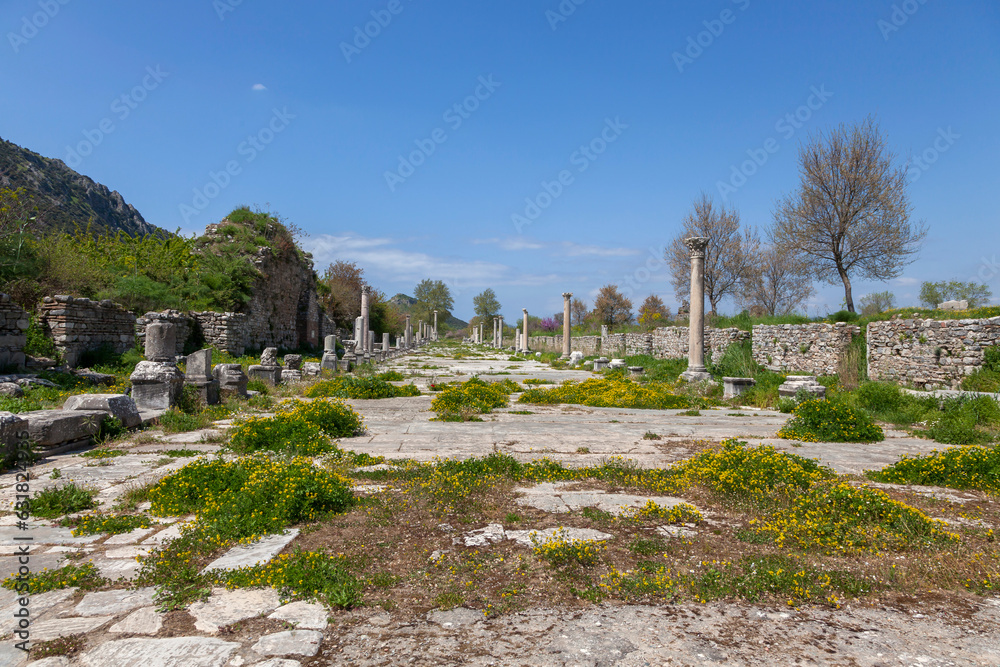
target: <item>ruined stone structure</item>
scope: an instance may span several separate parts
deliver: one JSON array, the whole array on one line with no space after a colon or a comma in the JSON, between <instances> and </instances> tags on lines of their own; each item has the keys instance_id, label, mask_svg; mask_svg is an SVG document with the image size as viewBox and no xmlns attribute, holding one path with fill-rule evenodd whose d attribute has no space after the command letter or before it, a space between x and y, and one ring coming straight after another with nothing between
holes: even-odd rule
<instances>
[{"instance_id":1,"label":"ruined stone structure","mask_svg":"<svg viewBox=\"0 0 1000 667\"><path fill-rule=\"evenodd\" d=\"M647 354L659 358L685 358L688 353L689 332L686 327L661 327L649 332L623 333L619 334L607 333L603 336L573 336L571 340L572 351L581 351L585 356L604 354L616 356L625 356ZM735 328L705 330L705 348L716 360L730 345L750 338L751 333ZM532 336L531 341L533 349L552 352L563 352L563 336Z\"/></svg>"},{"instance_id":2,"label":"ruined stone structure","mask_svg":"<svg viewBox=\"0 0 1000 667\"><path fill-rule=\"evenodd\" d=\"M78 365L81 356L84 352L97 350L106 345L115 353L122 353L135 346L135 317L119 305L107 300L98 302L83 298L75 298L65 295L58 295L54 297L45 297L38 311L38 319L44 333L53 340L67 366L74 367Z\"/></svg>"},{"instance_id":3,"label":"ruined stone structure","mask_svg":"<svg viewBox=\"0 0 1000 667\"><path fill-rule=\"evenodd\" d=\"M176 355L183 355L188 340L196 330L198 323L191 315L175 310L169 310L161 312L149 312L135 320L135 335L141 347L145 349L146 330L147 326L155 322L169 323L174 325L176 340Z\"/></svg>"},{"instance_id":4,"label":"ruined stone structure","mask_svg":"<svg viewBox=\"0 0 1000 667\"><path fill-rule=\"evenodd\" d=\"M0 294L0 366L12 366L23 367L25 363L25 356L23 350L26 343L26 334L29 324L29 315L6 294Z\"/></svg>"},{"instance_id":5,"label":"ruined stone structure","mask_svg":"<svg viewBox=\"0 0 1000 667\"><path fill-rule=\"evenodd\" d=\"M987 319L935 320L923 319L905 320L899 319L869 323L867 330L868 377L873 380L884 380L931 389L941 387L958 388L963 378L983 364L984 348L1000 344L1000 317Z\"/></svg>"},{"instance_id":6,"label":"ruined stone structure","mask_svg":"<svg viewBox=\"0 0 1000 667\"><path fill-rule=\"evenodd\" d=\"M860 327L844 323L812 323L800 325L757 325L753 327L752 343L754 360L760 365L775 371L795 371L813 375L829 375L837 372L840 357L850 345L853 337L860 334Z\"/></svg>"}]
</instances>

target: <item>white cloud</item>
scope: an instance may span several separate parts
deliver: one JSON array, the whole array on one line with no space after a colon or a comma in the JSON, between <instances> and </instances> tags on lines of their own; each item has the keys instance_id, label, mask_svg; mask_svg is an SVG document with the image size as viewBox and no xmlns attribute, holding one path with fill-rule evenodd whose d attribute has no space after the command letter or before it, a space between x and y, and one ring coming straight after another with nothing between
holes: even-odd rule
<instances>
[{"instance_id":1,"label":"white cloud","mask_svg":"<svg viewBox=\"0 0 1000 667\"><path fill-rule=\"evenodd\" d=\"M570 257L585 256L616 257L633 256L639 254L640 250L632 248L617 248L592 245L583 245L567 241L561 244L564 254Z\"/></svg>"},{"instance_id":2,"label":"white cloud","mask_svg":"<svg viewBox=\"0 0 1000 667\"><path fill-rule=\"evenodd\" d=\"M252 86L252 90L255 91L263 91L267 90L267 88L264 84L258 83L257 83Z\"/></svg>"},{"instance_id":3,"label":"white cloud","mask_svg":"<svg viewBox=\"0 0 1000 667\"><path fill-rule=\"evenodd\" d=\"M898 285L903 286L911 286L919 284L921 280L917 278L907 277L902 277L896 278L893 282Z\"/></svg>"},{"instance_id":4,"label":"white cloud","mask_svg":"<svg viewBox=\"0 0 1000 667\"><path fill-rule=\"evenodd\" d=\"M471 242L475 245L493 244L498 245L501 249L510 251L527 250L536 250L546 247L540 242L523 237L509 237L501 239L494 237L485 239L475 239Z\"/></svg>"}]
</instances>

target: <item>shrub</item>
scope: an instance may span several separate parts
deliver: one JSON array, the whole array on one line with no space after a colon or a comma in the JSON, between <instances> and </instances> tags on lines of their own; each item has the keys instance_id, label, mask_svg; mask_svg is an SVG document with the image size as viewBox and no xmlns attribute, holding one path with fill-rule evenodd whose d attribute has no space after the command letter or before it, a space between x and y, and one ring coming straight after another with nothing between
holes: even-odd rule
<instances>
[{"instance_id":1,"label":"shrub","mask_svg":"<svg viewBox=\"0 0 1000 667\"><path fill-rule=\"evenodd\" d=\"M232 460L196 460L158 482L149 492L152 513L159 516L176 516L197 512L199 528L221 541L247 539L279 531L289 524L314 520L325 513L344 511L352 505L353 499L348 481L336 474L316 467L309 459L301 457L280 461L263 454L256 454Z\"/></svg>"},{"instance_id":2,"label":"shrub","mask_svg":"<svg viewBox=\"0 0 1000 667\"><path fill-rule=\"evenodd\" d=\"M832 322L856 322L859 318L859 314L845 310L840 310L828 316L828 319Z\"/></svg>"},{"instance_id":3,"label":"shrub","mask_svg":"<svg viewBox=\"0 0 1000 667\"><path fill-rule=\"evenodd\" d=\"M280 407L279 414L287 414L298 417L315 426L331 437L352 437L364 432L363 418L351 407L340 401L316 400L309 402L302 402L296 401L290 404L285 404Z\"/></svg>"},{"instance_id":4,"label":"shrub","mask_svg":"<svg viewBox=\"0 0 1000 667\"><path fill-rule=\"evenodd\" d=\"M595 540L589 540L567 539L562 528L546 541L541 541L536 535L532 535L533 549L535 555L546 561L553 567L563 567L571 565L591 566L596 564L604 547L603 543Z\"/></svg>"},{"instance_id":5,"label":"shrub","mask_svg":"<svg viewBox=\"0 0 1000 667\"><path fill-rule=\"evenodd\" d=\"M488 383L478 378L474 377L464 383L447 387L433 399L431 409L437 413L439 419L459 418L464 419L473 414L481 414L490 413L493 409L507 407L509 400L509 394L514 390L511 386L516 388L517 384L507 379L500 383Z\"/></svg>"},{"instance_id":6,"label":"shrub","mask_svg":"<svg viewBox=\"0 0 1000 667\"><path fill-rule=\"evenodd\" d=\"M30 502L30 512L35 516L49 519L93 508L96 504L94 498L98 491L81 487L72 482L65 485L53 487L37 492Z\"/></svg>"},{"instance_id":7,"label":"shrub","mask_svg":"<svg viewBox=\"0 0 1000 667\"><path fill-rule=\"evenodd\" d=\"M377 374L376 378L387 382L394 381L401 381L405 379L402 373L394 370L390 370Z\"/></svg>"},{"instance_id":8,"label":"shrub","mask_svg":"<svg viewBox=\"0 0 1000 667\"><path fill-rule=\"evenodd\" d=\"M761 522L752 519L751 524L757 533L771 538L778 547L793 545L803 549L824 549L827 553L838 552L851 554L861 552L897 551L914 547L957 542L958 536L945 530L943 521L931 519L915 508L890 498L886 493L876 489L855 487L845 482L814 487L795 499L790 508L776 511Z\"/></svg>"},{"instance_id":9,"label":"shrub","mask_svg":"<svg viewBox=\"0 0 1000 667\"><path fill-rule=\"evenodd\" d=\"M781 438L817 442L874 442L884 440L884 432L876 425L868 414L856 410L843 402L827 399L815 399L802 402L795 409L792 416L777 434Z\"/></svg>"},{"instance_id":10,"label":"shrub","mask_svg":"<svg viewBox=\"0 0 1000 667\"><path fill-rule=\"evenodd\" d=\"M651 382L643 385L619 375L610 375L600 378L592 378L579 383L567 382L557 387L546 389L529 389L520 396L518 402L532 404L551 405L560 403L585 405L595 407L615 407L641 409L673 409L691 407L688 397L675 395L670 386L662 383Z\"/></svg>"},{"instance_id":11,"label":"shrub","mask_svg":"<svg viewBox=\"0 0 1000 667\"><path fill-rule=\"evenodd\" d=\"M946 444L979 444L991 442L994 438L992 434L977 427L990 427L1000 424L1000 405L990 397L984 396L975 397L961 396L954 399L949 399L944 402L942 409L944 414L932 424L927 433L933 440Z\"/></svg>"},{"instance_id":12,"label":"shrub","mask_svg":"<svg viewBox=\"0 0 1000 667\"><path fill-rule=\"evenodd\" d=\"M878 471L869 472L868 477L874 481L890 483L940 486L959 489L975 489L994 494L1000 493L1000 445L992 447L975 446L967 447L956 447L924 456L904 456L901 460Z\"/></svg>"},{"instance_id":13,"label":"shrub","mask_svg":"<svg viewBox=\"0 0 1000 667\"><path fill-rule=\"evenodd\" d=\"M421 395L413 383L399 387L375 376L358 377L354 376L342 376L333 379L317 382L307 389L305 393L306 397L333 397L355 399L378 399L415 396Z\"/></svg>"},{"instance_id":14,"label":"shrub","mask_svg":"<svg viewBox=\"0 0 1000 667\"><path fill-rule=\"evenodd\" d=\"M778 451L772 446L747 447L745 442L730 439L723 442L720 448L703 451L693 458L676 465L673 469L689 483L701 483L723 497L742 502L769 503L781 498L794 496L819 482L834 477L833 472L814 461L796 455Z\"/></svg>"},{"instance_id":15,"label":"shrub","mask_svg":"<svg viewBox=\"0 0 1000 667\"><path fill-rule=\"evenodd\" d=\"M228 447L233 451L239 453L247 453L266 451L307 456L313 456L332 451L336 448L321 428L302 417L288 412L283 412L270 417L260 417L252 416L238 421L231 435Z\"/></svg>"}]
</instances>

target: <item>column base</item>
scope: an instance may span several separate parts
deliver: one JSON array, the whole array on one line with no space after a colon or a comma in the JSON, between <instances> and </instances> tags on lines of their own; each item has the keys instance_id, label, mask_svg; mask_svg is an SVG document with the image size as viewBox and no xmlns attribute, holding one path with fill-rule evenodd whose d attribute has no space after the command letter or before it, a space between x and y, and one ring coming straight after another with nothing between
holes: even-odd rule
<instances>
[{"instance_id":1,"label":"column base","mask_svg":"<svg viewBox=\"0 0 1000 667\"><path fill-rule=\"evenodd\" d=\"M680 375L680 378L690 383L707 381L711 381L711 375L703 365L699 367L690 367Z\"/></svg>"}]
</instances>

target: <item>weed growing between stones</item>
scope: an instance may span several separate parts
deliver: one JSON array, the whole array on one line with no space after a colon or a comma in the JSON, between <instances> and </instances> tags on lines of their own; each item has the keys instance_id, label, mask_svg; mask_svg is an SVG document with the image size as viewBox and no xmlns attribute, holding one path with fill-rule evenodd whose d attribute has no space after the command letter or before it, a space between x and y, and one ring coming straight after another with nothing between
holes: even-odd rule
<instances>
[{"instance_id":1,"label":"weed growing between stones","mask_svg":"<svg viewBox=\"0 0 1000 667\"><path fill-rule=\"evenodd\" d=\"M96 490L84 488L71 482L61 486L52 487L36 492L30 501L30 511L32 515L42 518L52 519L68 514L90 509L96 506L94 498L98 494Z\"/></svg>"},{"instance_id":2,"label":"weed growing between stones","mask_svg":"<svg viewBox=\"0 0 1000 667\"><path fill-rule=\"evenodd\" d=\"M534 555L548 562L551 567L558 568L577 566L589 567L598 563L603 547L603 541L572 539L566 537L565 530L559 530L551 538L543 541L532 535L533 551Z\"/></svg>"},{"instance_id":3,"label":"weed growing between stones","mask_svg":"<svg viewBox=\"0 0 1000 667\"><path fill-rule=\"evenodd\" d=\"M77 587L84 591L97 590L109 584L109 580L101 576L96 567L91 563L86 563L80 566L71 564L52 570L45 569L31 574L27 577L28 594L33 595L49 591L71 587ZM12 574L0 583L4 589L16 590L18 586L24 585L23 581L18 579L16 574Z\"/></svg>"},{"instance_id":4,"label":"weed growing between stones","mask_svg":"<svg viewBox=\"0 0 1000 667\"><path fill-rule=\"evenodd\" d=\"M73 536L79 536L103 533L113 535L127 533L137 529L150 527L154 524L149 517L144 515L111 515L100 513L95 513L71 519L64 519L60 525L73 528L72 532Z\"/></svg>"},{"instance_id":5,"label":"weed growing between stones","mask_svg":"<svg viewBox=\"0 0 1000 667\"><path fill-rule=\"evenodd\" d=\"M232 433L228 447L233 451L240 453L267 451L294 455L311 456L338 451L337 447L330 441L330 437L351 437L364 431L362 417L350 407L339 401L318 400L310 402L295 401L283 404L275 415L270 417L249 417L238 421Z\"/></svg>"},{"instance_id":6,"label":"weed growing between stones","mask_svg":"<svg viewBox=\"0 0 1000 667\"><path fill-rule=\"evenodd\" d=\"M40 660L47 657L64 656L70 657L77 654L85 648L86 644L86 637L82 634L76 634L35 643L30 648L30 655L33 660Z\"/></svg>"},{"instance_id":7,"label":"weed growing between stones","mask_svg":"<svg viewBox=\"0 0 1000 667\"><path fill-rule=\"evenodd\" d=\"M885 436L881 428L877 426L868 414L854 409L849 405L841 401L826 399L814 399L801 402L793 411L793 415L777 434L780 438L812 442L876 442L884 440Z\"/></svg>"},{"instance_id":8,"label":"weed growing between stones","mask_svg":"<svg viewBox=\"0 0 1000 667\"><path fill-rule=\"evenodd\" d=\"M362 584L351 571L343 555L330 555L322 551L304 552L298 550L291 553L280 554L267 564L237 569L224 575L225 582L228 588L272 586L286 599L315 599L332 608L349 609L359 605L362 599Z\"/></svg>"}]
</instances>

